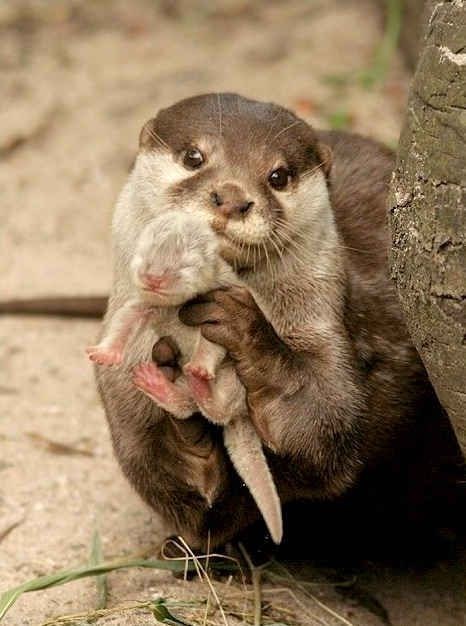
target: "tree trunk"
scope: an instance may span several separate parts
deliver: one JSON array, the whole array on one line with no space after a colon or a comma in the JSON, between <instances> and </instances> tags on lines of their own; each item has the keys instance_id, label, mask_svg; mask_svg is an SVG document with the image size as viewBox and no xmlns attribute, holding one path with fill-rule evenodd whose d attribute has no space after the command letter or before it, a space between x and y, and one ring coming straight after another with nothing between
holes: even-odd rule
<instances>
[{"instance_id":1,"label":"tree trunk","mask_svg":"<svg viewBox=\"0 0 466 626\"><path fill-rule=\"evenodd\" d=\"M405 124L401 134L397 164L391 188L391 214L392 244L391 267L413 341L420 353L439 398L450 417L464 453L466 449L466 168L466 4L461 0L430 2L430 16L412 85Z\"/></svg>"}]
</instances>

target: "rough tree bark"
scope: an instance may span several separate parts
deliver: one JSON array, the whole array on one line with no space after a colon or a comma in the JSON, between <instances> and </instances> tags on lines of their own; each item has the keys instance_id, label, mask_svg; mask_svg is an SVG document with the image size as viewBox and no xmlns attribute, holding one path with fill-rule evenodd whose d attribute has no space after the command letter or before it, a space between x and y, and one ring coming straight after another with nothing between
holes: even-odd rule
<instances>
[{"instance_id":1,"label":"rough tree bark","mask_svg":"<svg viewBox=\"0 0 466 626\"><path fill-rule=\"evenodd\" d=\"M430 16L411 89L406 119L401 135L397 163L391 187L391 217L392 239L391 267L412 337L420 353L436 391L453 424L464 453L466 449L466 68L466 4L461 0L451 0L440 2L430 2Z\"/></svg>"}]
</instances>

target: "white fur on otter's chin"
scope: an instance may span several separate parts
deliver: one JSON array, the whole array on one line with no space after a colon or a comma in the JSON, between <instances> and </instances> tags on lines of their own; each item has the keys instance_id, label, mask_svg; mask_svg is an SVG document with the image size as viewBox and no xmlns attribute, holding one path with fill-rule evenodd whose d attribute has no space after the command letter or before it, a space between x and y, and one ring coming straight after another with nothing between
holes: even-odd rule
<instances>
[{"instance_id":1,"label":"white fur on otter's chin","mask_svg":"<svg viewBox=\"0 0 466 626\"><path fill-rule=\"evenodd\" d=\"M256 244L260 244L268 239L270 232L270 221L263 216L258 211L253 209L247 217L243 220L230 220L227 224L225 231L226 234L236 241L252 245Z\"/></svg>"}]
</instances>

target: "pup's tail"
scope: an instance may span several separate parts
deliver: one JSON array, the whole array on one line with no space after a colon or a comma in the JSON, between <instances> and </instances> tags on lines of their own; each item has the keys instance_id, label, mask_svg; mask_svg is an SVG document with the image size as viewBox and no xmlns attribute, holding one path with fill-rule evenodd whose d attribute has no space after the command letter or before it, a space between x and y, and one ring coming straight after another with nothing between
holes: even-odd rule
<instances>
[{"instance_id":1,"label":"pup's tail","mask_svg":"<svg viewBox=\"0 0 466 626\"><path fill-rule=\"evenodd\" d=\"M281 543L283 535L283 526L281 504L274 481L266 460L260 439L251 422L248 418L238 418L224 426L224 442L234 467L249 489L260 511L270 533L272 540L277 544Z\"/></svg>"}]
</instances>

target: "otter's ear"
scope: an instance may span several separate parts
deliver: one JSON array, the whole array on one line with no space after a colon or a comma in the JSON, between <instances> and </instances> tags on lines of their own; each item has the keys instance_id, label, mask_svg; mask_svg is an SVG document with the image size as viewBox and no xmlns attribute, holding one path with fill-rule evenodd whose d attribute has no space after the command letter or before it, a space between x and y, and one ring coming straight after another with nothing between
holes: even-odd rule
<instances>
[{"instance_id":1,"label":"otter's ear","mask_svg":"<svg viewBox=\"0 0 466 626\"><path fill-rule=\"evenodd\" d=\"M155 141L154 133L155 119L156 118L152 118L145 123L140 132L139 137L139 149L149 148L154 145Z\"/></svg>"},{"instance_id":2,"label":"otter's ear","mask_svg":"<svg viewBox=\"0 0 466 626\"><path fill-rule=\"evenodd\" d=\"M333 154L331 149L327 144L319 143L317 147L317 154L322 164L322 169L326 177L329 178L333 160Z\"/></svg>"}]
</instances>

